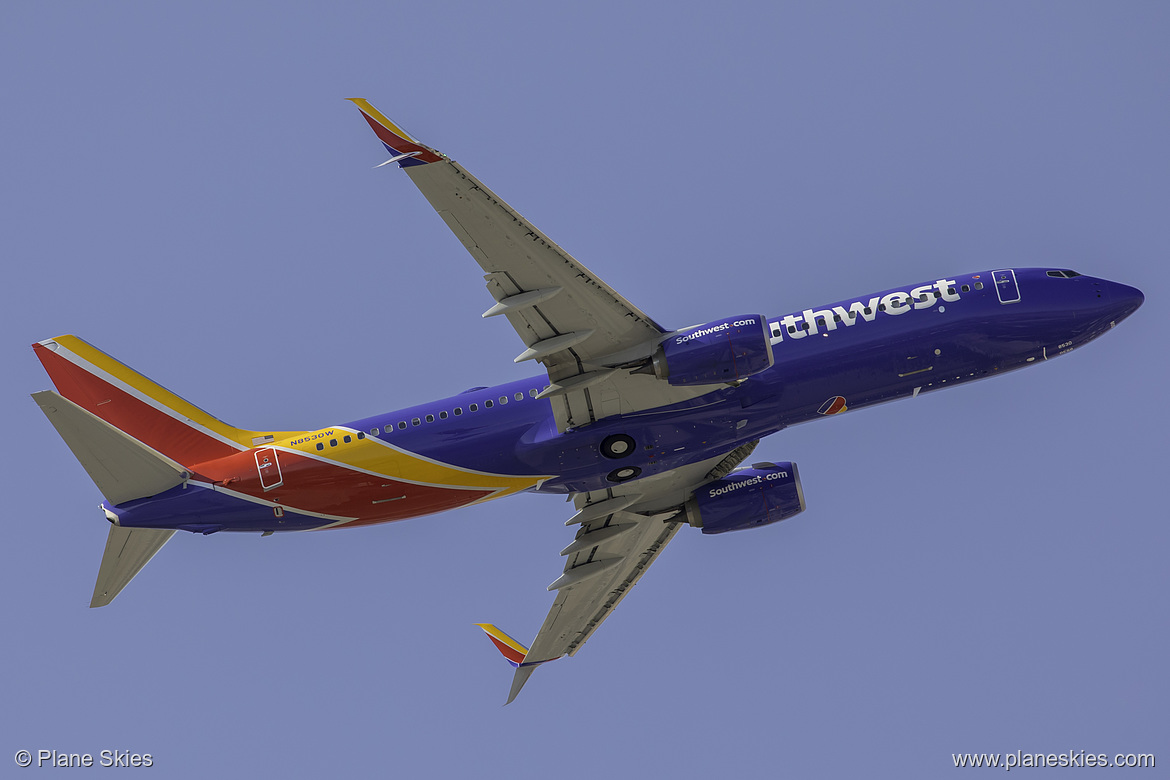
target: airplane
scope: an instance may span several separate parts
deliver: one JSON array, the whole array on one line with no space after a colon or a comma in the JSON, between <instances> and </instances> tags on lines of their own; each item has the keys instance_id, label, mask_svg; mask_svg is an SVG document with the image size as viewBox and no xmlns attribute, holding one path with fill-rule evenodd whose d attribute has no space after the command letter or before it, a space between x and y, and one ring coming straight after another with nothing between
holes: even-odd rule
<instances>
[{"instance_id":1,"label":"airplane","mask_svg":"<svg viewBox=\"0 0 1170 780\"><path fill-rule=\"evenodd\" d=\"M516 670L507 702L512 702L538 665L578 652L684 525L714 535L783 521L805 511L805 498L795 462L747 462L761 439L792 426L1009 372L1066 354L1108 332L1142 305L1143 293L1132 287L1058 267L1006 267L941 277L777 316L742 313L679 329L664 327L600 279L450 158L413 138L364 99L351 99L391 157L384 162L403 169L482 269L493 303L482 316L506 318L525 345L514 361L541 363L544 374L315 430L247 430L230 426L73 335L60 336L31 345L57 390L32 395L104 496L101 509L111 525L90 607L108 605L177 531L270 533L367 526L421 516L526 492L566 496L575 504L562 575L548 586L555 599L543 624L528 647L489 623L478 624Z\"/></svg>"}]
</instances>

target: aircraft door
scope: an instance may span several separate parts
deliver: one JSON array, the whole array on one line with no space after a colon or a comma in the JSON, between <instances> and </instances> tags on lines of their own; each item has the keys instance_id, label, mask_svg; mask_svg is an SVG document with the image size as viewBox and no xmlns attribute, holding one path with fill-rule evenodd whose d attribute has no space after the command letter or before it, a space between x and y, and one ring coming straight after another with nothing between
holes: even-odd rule
<instances>
[{"instance_id":1,"label":"aircraft door","mask_svg":"<svg viewBox=\"0 0 1170 780\"><path fill-rule=\"evenodd\" d=\"M1021 298L1014 270L1010 269L993 271L993 276L998 297L1001 304L1007 304L1019 302Z\"/></svg>"},{"instance_id":2,"label":"aircraft door","mask_svg":"<svg viewBox=\"0 0 1170 780\"><path fill-rule=\"evenodd\" d=\"M272 448L262 448L255 450L254 454L259 475L260 484L264 491L269 491L282 485L283 481L278 458L277 451Z\"/></svg>"}]
</instances>

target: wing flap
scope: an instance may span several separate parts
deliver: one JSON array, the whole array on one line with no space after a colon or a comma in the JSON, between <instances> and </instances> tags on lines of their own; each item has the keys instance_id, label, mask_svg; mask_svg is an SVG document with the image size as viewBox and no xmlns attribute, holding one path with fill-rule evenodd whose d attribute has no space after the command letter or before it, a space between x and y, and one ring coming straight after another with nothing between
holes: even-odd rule
<instances>
[{"instance_id":1,"label":"wing flap","mask_svg":"<svg viewBox=\"0 0 1170 780\"><path fill-rule=\"evenodd\" d=\"M635 530L612 537L612 541L603 540L596 546L578 552L571 556L583 562L603 548L606 556L617 556L617 560L606 570L593 577L570 583L560 588L555 602L528 653L530 659L549 660L565 655L574 655L612 612L653 562L681 527L679 522L665 522L652 518L639 518ZM574 571L588 569L597 564L571 561L562 577L571 577ZM622 512L612 518L626 525L637 516ZM596 520L598 530L607 526Z\"/></svg>"}]
</instances>

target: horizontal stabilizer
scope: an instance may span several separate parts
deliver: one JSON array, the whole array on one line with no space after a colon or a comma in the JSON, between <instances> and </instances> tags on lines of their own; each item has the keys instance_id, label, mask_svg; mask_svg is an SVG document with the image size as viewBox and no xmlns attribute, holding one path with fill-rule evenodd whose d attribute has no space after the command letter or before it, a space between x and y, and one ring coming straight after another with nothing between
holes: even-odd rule
<instances>
[{"instance_id":1,"label":"horizontal stabilizer","mask_svg":"<svg viewBox=\"0 0 1170 780\"><path fill-rule=\"evenodd\" d=\"M111 525L90 607L94 608L108 605L174 534L175 530L131 529Z\"/></svg>"},{"instance_id":2,"label":"horizontal stabilizer","mask_svg":"<svg viewBox=\"0 0 1170 780\"><path fill-rule=\"evenodd\" d=\"M31 395L110 504L120 504L130 500L154 495L181 484L185 475L180 466L69 400L52 391L43 391Z\"/></svg>"}]
</instances>

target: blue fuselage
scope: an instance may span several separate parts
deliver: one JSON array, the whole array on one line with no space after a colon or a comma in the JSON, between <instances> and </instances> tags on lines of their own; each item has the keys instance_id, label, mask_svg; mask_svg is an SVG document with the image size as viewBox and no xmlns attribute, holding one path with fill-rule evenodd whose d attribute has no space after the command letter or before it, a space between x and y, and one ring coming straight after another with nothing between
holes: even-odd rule
<instances>
[{"instance_id":1,"label":"blue fuselage","mask_svg":"<svg viewBox=\"0 0 1170 780\"><path fill-rule=\"evenodd\" d=\"M544 376L471 391L427 404L348 423L346 427L369 432L401 449L459 467L496 473L555 475L533 489L554 494L604 489L615 462L602 456L599 444L615 432L632 437L638 447L621 465L640 469L643 477L708 458L787 427L848 409L855 409L999 374L1061 355L1105 333L1140 306L1144 296L1134 288L1097 278L1037 267L980 272L899 288L769 319L775 364L736 386L712 386L711 392L683 403L612 417L563 433L557 431L550 401L531 397L548 384Z\"/></svg>"}]
</instances>

